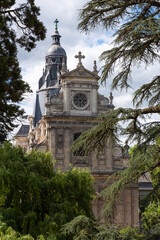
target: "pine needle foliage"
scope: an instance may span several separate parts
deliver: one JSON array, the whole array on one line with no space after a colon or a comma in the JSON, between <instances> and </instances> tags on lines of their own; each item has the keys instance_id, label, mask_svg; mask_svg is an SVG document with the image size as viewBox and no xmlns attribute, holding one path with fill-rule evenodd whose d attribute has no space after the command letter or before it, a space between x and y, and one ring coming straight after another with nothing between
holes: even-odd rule
<instances>
[{"instance_id":1,"label":"pine needle foliage","mask_svg":"<svg viewBox=\"0 0 160 240\"><path fill-rule=\"evenodd\" d=\"M109 223L112 219L112 212L115 201L119 199L117 194L127 185L128 186L138 181L139 177L144 175L148 172L151 172L160 166L160 145L157 144L153 145L148 145L144 144L133 148L131 155L131 158L128 164L128 166L125 170L115 172L110 178L110 182L112 180L115 182L107 188L101 192L101 196L103 196L106 200L106 202L104 210L105 215ZM158 188L159 190L159 185L156 185L154 190L153 191L150 195L150 202L152 198L153 197L151 197Z\"/></svg>"},{"instance_id":2,"label":"pine needle foliage","mask_svg":"<svg viewBox=\"0 0 160 240\"><path fill-rule=\"evenodd\" d=\"M129 1L123 0L89 0L79 12L79 22L78 29L87 33L100 27L104 31L112 30L113 46L110 50L105 51L100 55L100 59L105 64L102 68L101 83L105 85L109 77L113 76L112 85L112 89L126 90L132 86L132 71L133 67L147 67L160 60L160 2L157 0L133 0ZM120 137L125 135L126 143L133 143L138 145L133 152L127 168L113 174L110 180L117 180L111 186L103 191L102 194L106 201L105 209L106 213L106 219L110 220L112 213L112 207L117 199L117 195L123 187L137 180L148 171L152 174L159 167L160 161L160 147L159 143L160 133L160 121L149 121L156 114L160 114L160 75L154 76L153 72L153 77L149 82L144 79L144 84L134 91L133 102L135 108L119 108L112 111L108 111L97 118L97 126L85 132L73 143L72 150L75 152L81 149L87 155L92 151L100 151L104 148L106 140L112 143L115 142L120 143ZM148 202L159 188L159 184L156 184L148 198ZM149 105L145 108L141 108L144 103Z\"/></svg>"},{"instance_id":3,"label":"pine needle foliage","mask_svg":"<svg viewBox=\"0 0 160 240\"><path fill-rule=\"evenodd\" d=\"M113 29L115 38L113 42L116 45L110 50L106 51L101 54L100 59L106 63L102 69L101 83L105 83L107 78L113 73L116 65L118 64L120 70L113 79L112 83L112 87L115 88L119 87L122 89L130 87L131 74L131 70L133 66L140 66L142 62L147 66L154 63L155 61L160 59L159 53L160 41L160 5L159 1L153 0L134 0L128 1L124 0L120 1L112 0L92 0L87 2L84 6L84 8L79 11L79 16L80 22L78 28L82 31L88 32L96 28L100 25L106 30ZM154 84L158 89L159 85L159 80ZM160 79L160 76L156 76L157 79Z\"/></svg>"},{"instance_id":4,"label":"pine needle foliage","mask_svg":"<svg viewBox=\"0 0 160 240\"><path fill-rule=\"evenodd\" d=\"M82 239L89 240L135 240L142 239L138 233L137 229L133 229L129 228L125 229L121 229L119 226L105 225L100 225L96 222L85 216L78 216L69 223L65 224L63 228L62 227L62 232L66 235L71 239L76 240L84 240Z\"/></svg>"},{"instance_id":5,"label":"pine needle foliage","mask_svg":"<svg viewBox=\"0 0 160 240\"><path fill-rule=\"evenodd\" d=\"M60 231L61 226L70 221L75 217L82 214L92 218L91 201L94 193L93 188L93 180L89 172L85 170L72 169L66 172L55 171L53 165L53 158L50 153L37 152L33 151L27 154L20 148L13 147L10 143L4 143L0 148L0 212L2 215L2 221L6 223L6 224L22 234L29 234L33 237L36 237L42 233L45 237L52 235L58 239L62 237Z\"/></svg>"},{"instance_id":6,"label":"pine needle foliage","mask_svg":"<svg viewBox=\"0 0 160 240\"><path fill-rule=\"evenodd\" d=\"M160 106L156 106L154 107L150 107L142 109L141 108L137 109L133 109L129 108L125 109L123 108L119 108L105 113L98 117L96 121L100 123L96 127L92 128L81 134L79 138L74 142L71 148L74 152L79 151L80 147L84 151L86 155L92 151L96 149L100 151L104 148L106 139L109 138L114 142L120 142L119 137L123 135L127 137L127 141L137 141L139 145L142 143L149 144L156 141L154 140L159 137L160 133L160 122L156 121L151 123L146 123L148 122L143 123L142 120L144 120L146 115L157 113L160 113ZM126 126L124 128L123 125L125 122Z\"/></svg>"},{"instance_id":7,"label":"pine needle foliage","mask_svg":"<svg viewBox=\"0 0 160 240\"><path fill-rule=\"evenodd\" d=\"M133 228L129 227L127 228L123 228L119 226L109 225L100 225L96 222L85 216L79 216L75 218L70 222L64 225L62 229L63 234L68 236L70 240L71 239L76 240L81 240L85 239L86 240L158 240L160 235L159 233L160 225L156 224L152 230L145 232L140 232L138 228Z\"/></svg>"},{"instance_id":8,"label":"pine needle foliage","mask_svg":"<svg viewBox=\"0 0 160 240\"><path fill-rule=\"evenodd\" d=\"M119 70L113 79L112 84L112 88L126 89L131 86L130 82L132 69L133 66L141 66L142 62L147 66L154 64L156 60L160 60L159 49L160 51L160 5L159 1L139 0L126 1L108 0L91 0L86 3L83 9L79 10L79 16L80 22L78 28L82 31L88 32L102 25L105 30L113 29L115 38L113 42L115 46L110 50L103 52L100 57L100 60L104 61L104 65L102 69L101 82L105 84L109 76L112 75L117 65ZM148 103L148 107L144 109L126 109L120 108L104 114L97 119L102 120L98 126L84 134L75 142L78 149L78 142L86 148L86 153L89 149L93 150L96 146L101 149L101 145L106 137L114 138L119 141L118 136L128 134L128 140L142 142L151 142L159 133L159 122L142 124L142 119L145 120L146 116L158 113L160 113L160 76L155 76L152 81L143 85L134 92L133 103L139 108L146 100ZM120 126L122 122L129 123L125 129ZM76 150L75 145L72 149ZM149 138L149 134L151 134L150 141Z\"/></svg>"},{"instance_id":9,"label":"pine needle foliage","mask_svg":"<svg viewBox=\"0 0 160 240\"><path fill-rule=\"evenodd\" d=\"M34 0L27 0L16 6L16 1L10 0L1 0L0 3L0 69L0 133L0 142L3 142L6 138L9 132L11 132L14 128L16 126L15 121L18 117L23 117L24 109L20 108L17 103L22 102L24 98L27 93L31 92L29 85L22 80L21 71L19 66L19 62L17 56L17 51L18 45L28 51L30 51L36 46L36 42L45 38L46 30L42 22L37 19L40 14L40 9L35 4Z\"/></svg>"}]
</instances>

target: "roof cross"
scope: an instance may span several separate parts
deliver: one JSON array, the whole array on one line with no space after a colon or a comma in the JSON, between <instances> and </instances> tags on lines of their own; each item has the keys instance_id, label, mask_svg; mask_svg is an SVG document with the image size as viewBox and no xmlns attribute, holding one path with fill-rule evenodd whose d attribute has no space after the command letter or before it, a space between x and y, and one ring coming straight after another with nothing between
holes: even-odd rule
<instances>
[{"instance_id":1,"label":"roof cross","mask_svg":"<svg viewBox=\"0 0 160 240\"><path fill-rule=\"evenodd\" d=\"M59 21L57 19L54 21L55 25L55 31L58 31L58 25Z\"/></svg>"},{"instance_id":2,"label":"roof cross","mask_svg":"<svg viewBox=\"0 0 160 240\"><path fill-rule=\"evenodd\" d=\"M81 59L84 59L86 57L80 53L82 52L80 51L77 53L79 54L74 57L79 59L79 61L77 67L83 66L82 65Z\"/></svg>"}]
</instances>

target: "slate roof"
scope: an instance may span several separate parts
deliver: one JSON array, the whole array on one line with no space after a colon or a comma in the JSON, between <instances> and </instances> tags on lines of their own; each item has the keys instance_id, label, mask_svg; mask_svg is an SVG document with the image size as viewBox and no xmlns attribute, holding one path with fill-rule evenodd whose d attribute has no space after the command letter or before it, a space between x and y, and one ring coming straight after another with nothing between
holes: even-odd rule
<instances>
[{"instance_id":1,"label":"slate roof","mask_svg":"<svg viewBox=\"0 0 160 240\"><path fill-rule=\"evenodd\" d=\"M33 123L34 127L35 127L37 123L41 120L42 116L45 115L45 111L46 95L46 91L48 90L51 98L55 93L59 93L60 89L58 88L53 89L48 88L46 89L45 89L41 91L37 92L36 99L36 101L33 113L34 119Z\"/></svg>"},{"instance_id":2,"label":"slate roof","mask_svg":"<svg viewBox=\"0 0 160 240\"><path fill-rule=\"evenodd\" d=\"M31 126L27 125L23 125L23 123L16 135L16 137L23 137L28 136L29 131L29 127Z\"/></svg>"},{"instance_id":3,"label":"slate roof","mask_svg":"<svg viewBox=\"0 0 160 240\"><path fill-rule=\"evenodd\" d=\"M64 49L59 45L55 45L53 44L48 51L47 50L46 56L53 56L51 55L56 56L54 55L62 56L66 56L66 53Z\"/></svg>"},{"instance_id":4,"label":"slate roof","mask_svg":"<svg viewBox=\"0 0 160 240\"><path fill-rule=\"evenodd\" d=\"M42 112L41 108L43 107L40 107L39 95L38 92L36 95L36 99L35 106L33 114L34 115L34 119L33 124L35 128L36 125L42 117ZM44 99L42 101L41 105L43 106L45 103L45 97L43 94Z\"/></svg>"}]
</instances>

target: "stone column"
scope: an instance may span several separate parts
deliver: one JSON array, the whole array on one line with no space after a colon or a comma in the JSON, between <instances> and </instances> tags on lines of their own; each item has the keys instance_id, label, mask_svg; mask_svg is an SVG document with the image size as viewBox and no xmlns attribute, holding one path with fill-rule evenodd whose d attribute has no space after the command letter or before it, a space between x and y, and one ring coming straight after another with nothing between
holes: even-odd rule
<instances>
[{"instance_id":1,"label":"stone column","mask_svg":"<svg viewBox=\"0 0 160 240\"><path fill-rule=\"evenodd\" d=\"M132 222L131 219L132 215L131 206L132 199L131 198L131 188L126 188L125 191L125 223L126 227L132 226Z\"/></svg>"},{"instance_id":2,"label":"stone column","mask_svg":"<svg viewBox=\"0 0 160 240\"><path fill-rule=\"evenodd\" d=\"M53 128L52 126L50 137L51 138L50 141L50 149L49 149L53 154L53 160L55 160L56 154L56 128Z\"/></svg>"},{"instance_id":3,"label":"stone column","mask_svg":"<svg viewBox=\"0 0 160 240\"><path fill-rule=\"evenodd\" d=\"M90 159L91 163L90 161L90 167L91 171L97 171L99 168L98 164L97 151L95 150L91 152L91 159L90 157L91 161Z\"/></svg>"},{"instance_id":4,"label":"stone column","mask_svg":"<svg viewBox=\"0 0 160 240\"><path fill-rule=\"evenodd\" d=\"M92 113L97 113L97 92L98 86L94 84L93 83L92 90L92 101L91 99L92 105Z\"/></svg>"},{"instance_id":5,"label":"stone column","mask_svg":"<svg viewBox=\"0 0 160 240\"><path fill-rule=\"evenodd\" d=\"M69 169L69 165L71 161L71 153L70 149L71 145L71 129L68 127L67 126L64 130L64 170L68 170Z\"/></svg>"},{"instance_id":6,"label":"stone column","mask_svg":"<svg viewBox=\"0 0 160 240\"><path fill-rule=\"evenodd\" d=\"M138 188L138 184L135 184L136 186L132 188L132 206L131 210L132 214L132 226L137 227L139 226L139 215L138 211L139 207L139 203Z\"/></svg>"},{"instance_id":7,"label":"stone column","mask_svg":"<svg viewBox=\"0 0 160 240\"><path fill-rule=\"evenodd\" d=\"M70 92L69 83L65 83L64 92L64 100L63 98L64 102L64 110L65 112L69 112L70 110Z\"/></svg>"},{"instance_id":8,"label":"stone column","mask_svg":"<svg viewBox=\"0 0 160 240\"><path fill-rule=\"evenodd\" d=\"M109 139L107 139L105 145L105 150L106 164L106 170L112 171L113 169L113 163L112 148L112 144L111 144Z\"/></svg>"}]
</instances>

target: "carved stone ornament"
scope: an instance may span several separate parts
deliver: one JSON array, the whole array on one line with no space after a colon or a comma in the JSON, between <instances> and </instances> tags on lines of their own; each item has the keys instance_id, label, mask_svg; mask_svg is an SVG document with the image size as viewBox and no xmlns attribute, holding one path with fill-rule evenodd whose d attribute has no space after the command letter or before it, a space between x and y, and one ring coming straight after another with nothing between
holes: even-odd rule
<instances>
[{"instance_id":1,"label":"carved stone ornament","mask_svg":"<svg viewBox=\"0 0 160 240\"><path fill-rule=\"evenodd\" d=\"M108 98L107 98L102 95L98 94L98 104L103 105L109 105L109 101Z\"/></svg>"},{"instance_id":2,"label":"carved stone ornament","mask_svg":"<svg viewBox=\"0 0 160 240\"><path fill-rule=\"evenodd\" d=\"M113 148L113 156L116 157L121 157L122 155L122 148L118 146L117 146Z\"/></svg>"},{"instance_id":3,"label":"carved stone ornament","mask_svg":"<svg viewBox=\"0 0 160 240\"><path fill-rule=\"evenodd\" d=\"M51 98L51 104L63 104L63 97L62 93L58 93L54 94Z\"/></svg>"},{"instance_id":4,"label":"carved stone ornament","mask_svg":"<svg viewBox=\"0 0 160 240\"><path fill-rule=\"evenodd\" d=\"M61 134L60 133L57 137L57 147L59 148L63 148L63 144L64 140L63 139L63 135Z\"/></svg>"},{"instance_id":5,"label":"carved stone ornament","mask_svg":"<svg viewBox=\"0 0 160 240\"><path fill-rule=\"evenodd\" d=\"M80 156L76 155L78 156L74 156L74 164L82 165L83 164L88 165L89 164L89 160L87 156L87 158L85 157L84 159L84 156Z\"/></svg>"}]
</instances>

